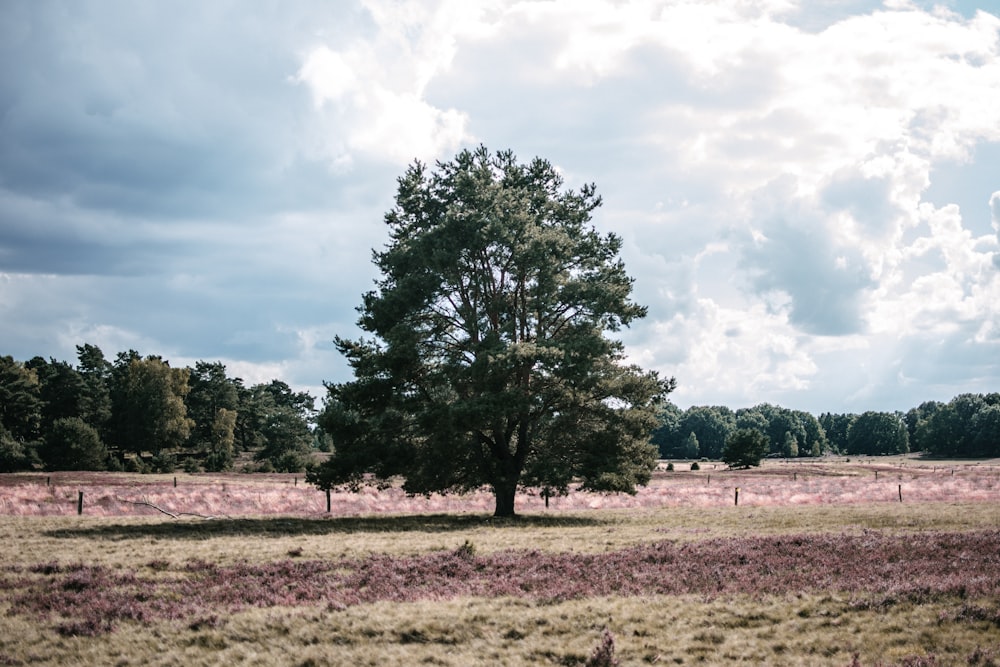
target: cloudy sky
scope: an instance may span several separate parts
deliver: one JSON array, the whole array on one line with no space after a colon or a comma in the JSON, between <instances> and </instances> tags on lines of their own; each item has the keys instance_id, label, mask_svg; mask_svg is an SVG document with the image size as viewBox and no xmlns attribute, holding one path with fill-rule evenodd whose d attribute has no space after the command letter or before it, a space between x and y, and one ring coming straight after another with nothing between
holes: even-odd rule
<instances>
[{"instance_id":1,"label":"cloudy sky","mask_svg":"<svg viewBox=\"0 0 1000 667\"><path fill-rule=\"evenodd\" d=\"M219 360L250 383L278 378L320 394L322 382L350 379L330 340L337 334L355 336L356 305L375 277L370 251L388 240L382 217L391 205L397 178L412 160L450 159L463 147L511 148L523 161L539 155L561 168L571 188L593 181L605 201L594 224L624 237L624 259L650 315L624 334L630 358L677 380L676 404L748 406L765 401L816 413L908 409L926 400L948 400L958 393L1000 391L1000 14L992 0L862 0L242 1L6 0L0 4L0 351L22 361L38 355L75 362L75 346L89 341L110 357L129 348L169 358L174 366Z\"/></svg>"}]
</instances>

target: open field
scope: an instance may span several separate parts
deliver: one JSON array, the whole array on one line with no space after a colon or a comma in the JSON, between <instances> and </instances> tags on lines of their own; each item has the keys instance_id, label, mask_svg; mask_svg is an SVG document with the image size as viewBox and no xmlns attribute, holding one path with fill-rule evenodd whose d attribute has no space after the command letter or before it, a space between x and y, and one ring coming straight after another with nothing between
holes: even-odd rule
<instances>
[{"instance_id":1,"label":"open field","mask_svg":"<svg viewBox=\"0 0 1000 667\"><path fill-rule=\"evenodd\" d=\"M0 635L0 664L290 664L583 665L609 630L620 664L933 665L1000 665L1000 462L927 462L911 459L845 460L815 464L768 462L760 471L736 472L704 464L700 472L661 473L636 497L581 494L559 499L519 498L517 521L493 521L489 494L411 500L395 491L332 495L332 514L325 513L326 496L290 475L242 476L165 476L78 474L0 476ZM78 492L85 494L84 514L77 517Z\"/></svg>"}]
</instances>

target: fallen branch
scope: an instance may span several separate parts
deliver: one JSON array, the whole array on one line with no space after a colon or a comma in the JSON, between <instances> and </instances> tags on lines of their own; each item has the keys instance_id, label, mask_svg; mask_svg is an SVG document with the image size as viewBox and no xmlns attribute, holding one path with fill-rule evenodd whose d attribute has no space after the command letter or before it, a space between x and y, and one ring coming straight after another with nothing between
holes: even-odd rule
<instances>
[{"instance_id":1,"label":"fallen branch","mask_svg":"<svg viewBox=\"0 0 1000 667\"><path fill-rule=\"evenodd\" d=\"M217 516L186 512L172 512L156 505L144 499L141 501L134 501L122 498L116 496L116 500L124 503L136 505L146 506L156 510L175 519L185 516L191 516L209 520L220 518Z\"/></svg>"}]
</instances>

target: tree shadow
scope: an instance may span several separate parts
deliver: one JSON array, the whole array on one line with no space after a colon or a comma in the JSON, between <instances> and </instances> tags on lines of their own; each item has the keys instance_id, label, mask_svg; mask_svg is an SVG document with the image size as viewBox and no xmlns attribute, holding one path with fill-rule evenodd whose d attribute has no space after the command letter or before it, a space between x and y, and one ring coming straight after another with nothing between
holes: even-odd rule
<instances>
[{"instance_id":1,"label":"tree shadow","mask_svg":"<svg viewBox=\"0 0 1000 667\"><path fill-rule=\"evenodd\" d=\"M539 515L525 515L512 518L496 518L491 516L470 514L431 514L427 515L400 515L316 518L280 517L190 519L165 520L157 523L120 523L50 530L43 533L48 537L65 539L88 538L111 540L124 540L146 538L189 540L204 540L228 536L263 537L277 537L357 533L458 532L484 527L512 530L540 528L592 527L610 523L598 517Z\"/></svg>"}]
</instances>

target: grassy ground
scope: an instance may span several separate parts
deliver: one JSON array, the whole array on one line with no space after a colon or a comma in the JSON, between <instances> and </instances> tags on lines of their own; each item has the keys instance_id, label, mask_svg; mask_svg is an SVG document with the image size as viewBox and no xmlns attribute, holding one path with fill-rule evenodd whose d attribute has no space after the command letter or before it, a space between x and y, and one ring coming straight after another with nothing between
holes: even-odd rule
<instances>
[{"instance_id":1,"label":"grassy ground","mask_svg":"<svg viewBox=\"0 0 1000 667\"><path fill-rule=\"evenodd\" d=\"M975 663L977 651L998 660L997 629L990 621L954 619L962 604L947 600L921 605L904 604L888 611L858 609L837 595L808 594L760 599L733 598L710 601L687 597L599 598L544 605L517 599L460 599L399 604L381 603L335 611L321 607L255 609L201 622L163 622L146 626L133 623L111 634L95 638L54 637L46 628L20 617L4 618L0 652L7 664L186 665L246 664L251 665L583 665L599 642L605 627L612 632L620 664L709 665L850 665L856 653L860 664L922 664L945 665L990 664L984 660Z\"/></svg>"},{"instance_id":2,"label":"grassy ground","mask_svg":"<svg viewBox=\"0 0 1000 667\"><path fill-rule=\"evenodd\" d=\"M400 515L318 518L284 517L250 517L210 520L191 518L173 520L165 516L100 518L82 517L0 517L0 543L17 546L0 551L0 567L52 562L96 564L124 568L154 558L177 562L198 558L222 564L244 561L258 562L286 558L290 551L309 558L359 557L372 553L403 555L453 549L470 540L481 554L509 548L551 551L602 552L660 540L692 541L718 537L834 532L848 534L872 529L894 532L930 531L963 531L986 527L1000 527L1000 503L937 503L904 504L772 506L758 507L632 509L524 515L514 521L499 521L483 514Z\"/></svg>"},{"instance_id":3,"label":"grassy ground","mask_svg":"<svg viewBox=\"0 0 1000 667\"><path fill-rule=\"evenodd\" d=\"M231 567L343 560L346 564L379 555L392 560L472 549L478 559L511 551L608 555L659 542L698 545L713 540L749 540L767 536L878 536L888 542L952 534L994 534L1000 527L1000 501L935 502L689 507L648 507L526 513L516 521L496 521L482 513L386 514L359 517L257 516L210 520L166 517L0 516L0 635L0 664L191 665L240 664L263 665L583 665L610 630L620 664L725 665L852 665L917 665L1000 665L1000 597L993 592L969 594L961 587L922 591L919 585L906 596L808 585L792 592L658 595L564 598L439 596L403 602L384 600L346 606L324 601L242 608L208 607L192 613L117 622L111 632L68 632L56 616L27 613L14 601L30 585L50 583L60 593L80 584L73 567L105 568L110 575L171 582L154 595L174 596L172 585L194 578L192 564ZM950 553L956 572L968 572L971 592L977 572L961 564L970 554ZM683 578L688 571L681 562L664 576ZM886 564L871 562L877 572Z\"/></svg>"}]
</instances>

